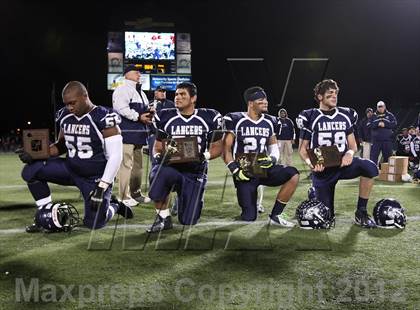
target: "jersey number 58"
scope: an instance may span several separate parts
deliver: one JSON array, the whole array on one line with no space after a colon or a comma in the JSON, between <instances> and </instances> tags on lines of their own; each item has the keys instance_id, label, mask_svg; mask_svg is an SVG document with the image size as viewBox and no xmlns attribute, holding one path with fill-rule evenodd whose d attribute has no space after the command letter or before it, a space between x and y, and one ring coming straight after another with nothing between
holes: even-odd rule
<instances>
[{"instance_id":1,"label":"jersey number 58","mask_svg":"<svg viewBox=\"0 0 420 310\"><path fill-rule=\"evenodd\" d=\"M346 134L343 132L334 132L336 133L328 132L322 132L318 133L318 142L319 146L326 146L337 145L338 149L340 152L344 152L344 151L346 147Z\"/></svg>"}]
</instances>

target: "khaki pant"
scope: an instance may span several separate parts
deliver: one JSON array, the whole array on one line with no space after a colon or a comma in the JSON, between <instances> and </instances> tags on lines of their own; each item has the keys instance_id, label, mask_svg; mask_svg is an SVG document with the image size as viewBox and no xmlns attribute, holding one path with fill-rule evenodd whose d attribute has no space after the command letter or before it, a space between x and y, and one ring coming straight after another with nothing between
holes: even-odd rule
<instances>
[{"instance_id":1,"label":"khaki pant","mask_svg":"<svg viewBox=\"0 0 420 310\"><path fill-rule=\"evenodd\" d=\"M126 200L132 198L132 196L138 196L141 194L142 174L142 162L143 158L142 147L141 145L123 144L123 157L118 174L119 186L119 196L121 200Z\"/></svg>"},{"instance_id":2,"label":"khaki pant","mask_svg":"<svg viewBox=\"0 0 420 310\"><path fill-rule=\"evenodd\" d=\"M362 142L362 151L363 155L362 153L364 159L370 159L370 157L371 143L369 142Z\"/></svg>"},{"instance_id":3,"label":"khaki pant","mask_svg":"<svg viewBox=\"0 0 420 310\"><path fill-rule=\"evenodd\" d=\"M279 163L283 165L291 166L292 164L292 155L293 151L292 142L291 140L280 140L279 139L278 144L280 155Z\"/></svg>"}]
</instances>

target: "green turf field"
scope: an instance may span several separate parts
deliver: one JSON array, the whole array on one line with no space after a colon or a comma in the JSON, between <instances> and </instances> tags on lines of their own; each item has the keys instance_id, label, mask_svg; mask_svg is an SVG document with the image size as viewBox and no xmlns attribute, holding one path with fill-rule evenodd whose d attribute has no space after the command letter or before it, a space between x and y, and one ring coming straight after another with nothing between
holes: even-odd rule
<instances>
[{"instance_id":1,"label":"green turf field","mask_svg":"<svg viewBox=\"0 0 420 310\"><path fill-rule=\"evenodd\" d=\"M211 163L208 186L205 195L205 205L199 225L190 229L177 226L171 231L148 238L143 228L153 220L155 213L150 205L135 207L135 218L127 221L114 219L102 230L93 233L81 227L70 234L26 234L23 227L31 222L35 208L30 195L20 177L21 164L16 156L1 154L0 162L0 309L275 309L420 309L420 185L376 182L368 208L372 210L374 202L385 197L397 198L407 210L408 224L405 230L364 230L352 224L358 189L358 181L341 181L337 187L336 198L337 225L328 232L266 227L266 220L277 191L266 188L264 200L265 211L254 224L246 225L233 220L240 213L230 177L222 200L225 167L220 159ZM77 189L52 185L53 200L71 202L82 212L82 204ZM292 217L297 204L305 199L308 186L307 172L302 171L300 185L286 212ZM304 168L296 156L297 169Z\"/></svg>"}]
</instances>

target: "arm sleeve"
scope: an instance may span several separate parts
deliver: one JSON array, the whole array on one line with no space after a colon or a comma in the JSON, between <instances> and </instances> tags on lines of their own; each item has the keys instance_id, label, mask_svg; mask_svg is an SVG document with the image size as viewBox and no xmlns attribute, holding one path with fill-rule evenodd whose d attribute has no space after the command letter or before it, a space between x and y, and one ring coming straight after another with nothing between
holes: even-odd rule
<instances>
[{"instance_id":1,"label":"arm sleeve","mask_svg":"<svg viewBox=\"0 0 420 310\"><path fill-rule=\"evenodd\" d=\"M122 142L122 136L118 134L108 137L104 139L104 145L105 151L107 158L107 163L105 167L104 172L101 178L101 180L109 184L113 183L115 177L119 169L122 159L122 151L123 147Z\"/></svg>"},{"instance_id":2,"label":"arm sleeve","mask_svg":"<svg viewBox=\"0 0 420 310\"><path fill-rule=\"evenodd\" d=\"M137 121L139 117L139 113L135 111L136 110L130 108L130 104L131 98L129 95L129 93L125 90L121 88L117 88L112 95L113 107L120 115L128 119L133 121Z\"/></svg>"},{"instance_id":3,"label":"arm sleeve","mask_svg":"<svg viewBox=\"0 0 420 310\"><path fill-rule=\"evenodd\" d=\"M270 144L269 146L268 144L268 148L269 156L270 156L274 157L278 162L280 155L279 148L277 144Z\"/></svg>"}]
</instances>

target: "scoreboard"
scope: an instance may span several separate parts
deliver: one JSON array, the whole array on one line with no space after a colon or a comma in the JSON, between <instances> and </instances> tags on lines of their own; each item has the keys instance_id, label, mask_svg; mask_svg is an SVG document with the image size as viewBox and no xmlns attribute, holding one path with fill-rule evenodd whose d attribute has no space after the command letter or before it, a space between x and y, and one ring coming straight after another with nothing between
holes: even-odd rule
<instances>
[{"instance_id":1,"label":"scoreboard","mask_svg":"<svg viewBox=\"0 0 420 310\"><path fill-rule=\"evenodd\" d=\"M128 65L135 65L142 74L141 81L143 90L153 90L160 85L164 85L167 90L175 90L176 84L185 81L191 81L192 77L191 66L191 42L189 33L171 33L122 31L120 32L108 32L108 39L107 49L108 57L108 68L107 89L112 90L122 83L124 79L123 72L124 67Z\"/></svg>"}]
</instances>

